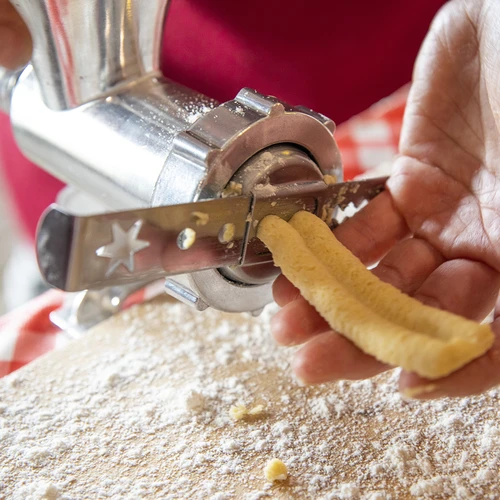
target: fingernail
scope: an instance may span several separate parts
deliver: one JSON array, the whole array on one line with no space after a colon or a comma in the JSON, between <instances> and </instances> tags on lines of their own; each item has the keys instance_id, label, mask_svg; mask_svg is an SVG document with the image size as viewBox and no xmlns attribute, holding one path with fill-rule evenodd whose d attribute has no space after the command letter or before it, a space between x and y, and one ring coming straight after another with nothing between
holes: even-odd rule
<instances>
[{"instance_id":1,"label":"fingernail","mask_svg":"<svg viewBox=\"0 0 500 500\"><path fill-rule=\"evenodd\" d=\"M402 396L411 399L418 399L418 395L419 396L423 394L428 394L438 389L438 384L427 384L423 385L411 387L407 387L401 391Z\"/></svg>"},{"instance_id":2,"label":"fingernail","mask_svg":"<svg viewBox=\"0 0 500 500\"><path fill-rule=\"evenodd\" d=\"M295 381L299 387L305 387L311 385L298 376L294 369L292 368L292 376ZM293 363L292 362L292 367L293 367Z\"/></svg>"},{"instance_id":3,"label":"fingernail","mask_svg":"<svg viewBox=\"0 0 500 500\"><path fill-rule=\"evenodd\" d=\"M310 385L301 379L297 377L295 377L295 380L298 386L301 387L306 387Z\"/></svg>"}]
</instances>

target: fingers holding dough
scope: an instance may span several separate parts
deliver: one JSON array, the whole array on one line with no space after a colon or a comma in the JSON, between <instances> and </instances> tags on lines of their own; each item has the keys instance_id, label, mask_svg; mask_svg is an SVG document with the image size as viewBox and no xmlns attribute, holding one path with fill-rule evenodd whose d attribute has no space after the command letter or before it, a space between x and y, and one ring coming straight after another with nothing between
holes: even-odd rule
<instances>
[{"instance_id":1,"label":"fingers holding dough","mask_svg":"<svg viewBox=\"0 0 500 500\"><path fill-rule=\"evenodd\" d=\"M380 279L400 289L407 294L413 294L443 262L444 258L425 241L418 239L407 239L396 245L372 272ZM284 307L275 317L272 322L272 329L274 337L279 344L286 345L300 345L319 333L328 330L327 323L307 301L301 297L300 292L287 278L282 275L276 280L273 288L278 305ZM477 280L481 288L483 285L482 280Z\"/></svg>"},{"instance_id":2,"label":"fingers holding dough","mask_svg":"<svg viewBox=\"0 0 500 500\"><path fill-rule=\"evenodd\" d=\"M492 268L484 263L462 259L455 259L442 264L432 273L416 291L414 296L422 302L437 308L443 309L476 321L483 321L494 307L500 287L500 274Z\"/></svg>"},{"instance_id":3,"label":"fingers holding dough","mask_svg":"<svg viewBox=\"0 0 500 500\"><path fill-rule=\"evenodd\" d=\"M372 272L380 279L400 289L405 293L412 295L445 259L425 241L411 238L398 243L386 256ZM315 329L311 331L311 336L306 335L303 327L299 336L295 328L296 323L293 318L297 316L300 309L306 315L320 316L312 306L306 307L302 305L297 310L297 314L291 312L297 307L292 306L283 313L279 312L279 318L276 319L273 332L278 343L285 345L301 344L319 332ZM280 307L284 307L293 302L298 300L301 296L300 292L284 275L280 275L273 284L273 292L275 300Z\"/></svg>"},{"instance_id":4,"label":"fingers holding dough","mask_svg":"<svg viewBox=\"0 0 500 500\"><path fill-rule=\"evenodd\" d=\"M403 293L395 287L381 281L366 269L362 262L349 252L332 234L327 225L309 212L299 212L290 220L290 224L301 236L305 244L324 266L342 285L352 296L369 309L385 319L406 329L424 334L427 338L448 342L450 347L461 339L463 343L463 355L466 356L467 345L473 358L483 353L483 347L494 340L487 327L483 327L447 311L424 305L419 301Z\"/></svg>"},{"instance_id":5,"label":"fingers holding dough","mask_svg":"<svg viewBox=\"0 0 500 500\"><path fill-rule=\"evenodd\" d=\"M365 207L338 227L335 231L335 237L365 264L370 265L378 261L399 241L408 235L408 229L403 219L395 209L389 193L385 192L377 196ZM276 279L273 289L274 298L278 305L283 306L296 299L301 293L285 278L281 276ZM380 231L380 220L384 220L384 232Z\"/></svg>"},{"instance_id":6,"label":"fingers holding dough","mask_svg":"<svg viewBox=\"0 0 500 500\"><path fill-rule=\"evenodd\" d=\"M397 366L430 378L444 377L482 354L492 345L493 337L488 325L480 325L455 315L426 306L377 279L344 247L334 238L327 225L313 215L306 212L299 212L292 219L289 224L275 216L267 216L259 225L258 236L271 251L277 265L281 267L283 272L300 290L304 297L328 322L333 329L340 332L366 353L385 363Z\"/></svg>"},{"instance_id":7,"label":"fingers holding dough","mask_svg":"<svg viewBox=\"0 0 500 500\"><path fill-rule=\"evenodd\" d=\"M374 198L366 206L344 222L335 229L335 237L367 266L377 262L399 241L408 236L409 232L406 222L395 207L389 192L385 191ZM384 231L380 230L381 220L384 225Z\"/></svg>"},{"instance_id":8,"label":"fingers holding dough","mask_svg":"<svg viewBox=\"0 0 500 500\"><path fill-rule=\"evenodd\" d=\"M397 243L372 271L379 279L396 287L408 295L412 295L424 282L444 261L444 257L425 241L417 238L410 238ZM300 292L285 276L281 275L273 283L273 292L276 303L282 307L300 296Z\"/></svg>"},{"instance_id":9,"label":"fingers holding dough","mask_svg":"<svg viewBox=\"0 0 500 500\"><path fill-rule=\"evenodd\" d=\"M432 272L433 272L445 261L444 257L427 242L421 239L415 238L409 238L395 245L391 250L372 271L379 279L394 286L409 295L413 295L418 288L422 285Z\"/></svg>"},{"instance_id":10,"label":"fingers holding dough","mask_svg":"<svg viewBox=\"0 0 500 500\"><path fill-rule=\"evenodd\" d=\"M274 299L279 306L283 307L289 303L299 298L300 296L300 291L283 275L279 275L276 279L273 284L273 293Z\"/></svg>"},{"instance_id":11,"label":"fingers holding dough","mask_svg":"<svg viewBox=\"0 0 500 500\"><path fill-rule=\"evenodd\" d=\"M383 281L391 284L411 296L415 291L425 280L445 259L429 244L423 240L415 238L410 238L397 243L381 261L372 272ZM276 303L282 307L300 296L300 292L285 276L281 275L273 283L273 292Z\"/></svg>"},{"instance_id":12,"label":"fingers holding dough","mask_svg":"<svg viewBox=\"0 0 500 500\"><path fill-rule=\"evenodd\" d=\"M316 335L329 329L328 324L308 302L300 296L300 292L285 276L281 275L276 280L273 287L276 302L284 308L273 318L271 325L274 338L280 345L301 345ZM377 277L401 289L406 293L412 294L443 261L443 257L424 241L419 239L408 239L397 244L373 271Z\"/></svg>"},{"instance_id":13,"label":"fingers holding dough","mask_svg":"<svg viewBox=\"0 0 500 500\"><path fill-rule=\"evenodd\" d=\"M289 303L274 316L271 322L271 328L273 336L278 344L289 346L303 344L316 335L330 329L328 324L314 308L302 296L296 300Z\"/></svg>"},{"instance_id":14,"label":"fingers holding dough","mask_svg":"<svg viewBox=\"0 0 500 500\"><path fill-rule=\"evenodd\" d=\"M385 371L391 367L380 362L361 351L347 339L336 332L329 331L316 336L311 340L295 354L292 366L298 379L307 384L315 384L341 380L359 380L369 378Z\"/></svg>"}]
</instances>

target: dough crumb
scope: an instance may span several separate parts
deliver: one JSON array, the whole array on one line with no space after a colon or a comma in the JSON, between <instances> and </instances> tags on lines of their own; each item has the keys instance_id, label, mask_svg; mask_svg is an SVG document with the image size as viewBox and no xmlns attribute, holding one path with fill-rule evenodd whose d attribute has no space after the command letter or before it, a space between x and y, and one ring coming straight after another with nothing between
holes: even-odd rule
<instances>
[{"instance_id":1,"label":"dough crumb","mask_svg":"<svg viewBox=\"0 0 500 500\"><path fill-rule=\"evenodd\" d=\"M186 250L192 247L196 240L196 233L193 229L189 228L184 228L179 234L177 240L177 244L178 248L182 250Z\"/></svg>"},{"instance_id":2,"label":"dough crumb","mask_svg":"<svg viewBox=\"0 0 500 500\"><path fill-rule=\"evenodd\" d=\"M323 181L328 185L332 185L337 183L337 177L333 175L327 175L329 174L325 175L324 174Z\"/></svg>"},{"instance_id":3,"label":"dough crumb","mask_svg":"<svg viewBox=\"0 0 500 500\"><path fill-rule=\"evenodd\" d=\"M248 411L245 405L243 404L239 404L232 406L229 411L230 416L235 420L242 420L247 415Z\"/></svg>"},{"instance_id":4,"label":"dough crumb","mask_svg":"<svg viewBox=\"0 0 500 500\"><path fill-rule=\"evenodd\" d=\"M326 204L322 207L321 220L326 223L330 224L335 210L334 208Z\"/></svg>"},{"instance_id":5,"label":"dough crumb","mask_svg":"<svg viewBox=\"0 0 500 500\"><path fill-rule=\"evenodd\" d=\"M281 481L286 480L288 475L288 471L287 467L281 460L274 458L269 461L266 465L264 471L266 479L270 482L273 482L277 480Z\"/></svg>"},{"instance_id":6,"label":"dough crumb","mask_svg":"<svg viewBox=\"0 0 500 500\"><path fill-rule=\"evenodd\" d=\"M191 213L197 226L205 226L209 221L209 214L208 214L204 212L197 211L195 211Z\"/></svg>"},{"instance_id":7,"label":"dough crumb","mask_svg":"<svg viewBox=\"0 0 500 500\"><path fill-rule=\"evenodd\" d=\"M240 403L231 407L229 411L229 415L236 421L241 420L248 416L255 416L262 415L264 409L263 405L257 405L249 410L245 405Z\"/></svg>"},{"instance_id":8,"label":"dough crumb","mask_svg":"<svg viewBox=\"0 0 500 500\"><path fill-rule=\"evenodd\" d=\"M228 185L226 186L222 192L222 198L224 198L234 196L238 196L242 194L242 189L243 187L241 183L238 183L234 181L230 181Z\"/></svg>"},{"instance_id":9,"label":"dough crumb","mask_svg":"<svg viewBox=\"0 0 500 500\"><path fill-rule=\"evenodd\" d=\"M263 405L257 405L248 411L248 414L252 416L255 416L260 415L263 413L264 409Z\"/></svg>"},{"instance_id":10,"label":"dough crumb","mask_svg":"<svg viewBox=\"0 0 500 500\"><path fill-rule=\"evenodd\" d=\"M218 235L218 239L220 243L224 244L232 242L235 236L236 229L234 224L232 223L225 223L221 228Z\"/></svg>"}]
</instances>

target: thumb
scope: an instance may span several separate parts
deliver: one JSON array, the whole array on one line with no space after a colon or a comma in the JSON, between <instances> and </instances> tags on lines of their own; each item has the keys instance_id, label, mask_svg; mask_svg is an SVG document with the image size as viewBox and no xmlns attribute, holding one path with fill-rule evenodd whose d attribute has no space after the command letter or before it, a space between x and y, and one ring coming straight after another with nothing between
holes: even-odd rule
<instances>
[{"instance_id":1,"label":"thumb","mask_svg":"<svg viewBox=\"0 0 500 500\"><path fill-rule=\"evenodd\" d=\"M28 29L21 17L11 3L7 0L0 0L0 65L10 69L14 69L27 63L31 57L32 47L31 37Z\"/></svg>"}]
</instances>

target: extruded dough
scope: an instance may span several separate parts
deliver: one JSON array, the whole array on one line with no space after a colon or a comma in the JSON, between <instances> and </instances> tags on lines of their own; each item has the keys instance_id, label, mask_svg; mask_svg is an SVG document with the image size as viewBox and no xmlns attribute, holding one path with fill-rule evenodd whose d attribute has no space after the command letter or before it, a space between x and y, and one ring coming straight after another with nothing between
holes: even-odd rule
<instances>
[{"instance_id":1,"label":"extruded dough","mask_svg":"<svg viewBox=\"0 0 500 500\"><path fill-rule=\"evenodd\" d=\"M372 273L367 270L363 263L344 247L336 238L328 226L320 222L317 217L310 213L304 211L296 214L289 223L300 235L308 247L349 292L368 307L387 319L404 327L445 340L450 340L454 338L474 336L478 324L452 313L425 305L391 285L380 280ZM482 330L487 330L483 325Z\"/></svg>"},{"instance_id":2,"label":"extruded dough","mask_svg":"<svg viewBox=\"0 0 500 500\"><path fill-rule=\"evenodd\" d=\"M340 244L328 227L317 217L306 212L300 212L292 218L290 224L275 216L268 216L259 225L258 236L272 252L275 263L281 268L283 273L328 322L332 328L348 338L363 351L390 365L397 366L431 379L446 376L486 352L493 343L494 338L489 325L482 325L445 311L439 310L425 305L376 278L355 256Z\"/></svg>"}]
</instances>

